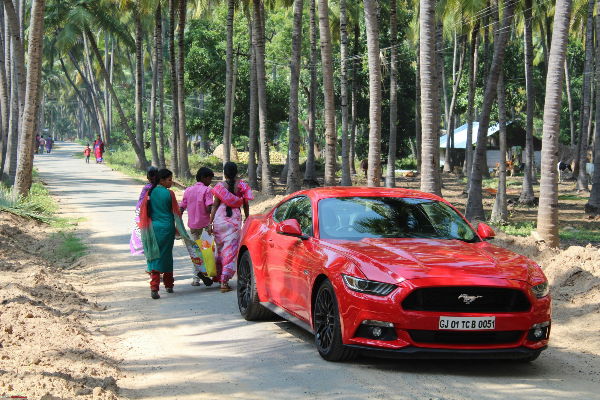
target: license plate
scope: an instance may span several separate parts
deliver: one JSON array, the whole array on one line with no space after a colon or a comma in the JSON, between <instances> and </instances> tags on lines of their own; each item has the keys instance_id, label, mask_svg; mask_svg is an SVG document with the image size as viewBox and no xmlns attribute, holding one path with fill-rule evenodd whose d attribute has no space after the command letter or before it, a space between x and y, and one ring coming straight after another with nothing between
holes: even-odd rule
<instances>
[{"instance_id":1,"label":"license plate","mask_svg":"<svg viewBox=\"0 0 600 400\"><path fill-rule=\"evenodd\" d=\"M495 317L448 317L442 316L439 320L439 330L491 330L495 329Z\"/></svg>"}]
</instances>

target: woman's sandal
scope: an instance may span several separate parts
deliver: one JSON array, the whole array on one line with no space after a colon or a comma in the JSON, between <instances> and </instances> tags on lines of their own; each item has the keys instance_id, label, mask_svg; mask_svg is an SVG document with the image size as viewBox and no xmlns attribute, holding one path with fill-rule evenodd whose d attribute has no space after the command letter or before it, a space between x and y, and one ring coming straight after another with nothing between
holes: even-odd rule
<instances>
[{"instance_id":1,"label":"woman's sandal","mask_svg":"<svg viewBox=\"0 0 600 400\"><path fill-rule=\"evenodd\" d=\"M221 292L224 293L234 290L227 284L229 283L221 283Z\"/></svg>"}]
</instances>

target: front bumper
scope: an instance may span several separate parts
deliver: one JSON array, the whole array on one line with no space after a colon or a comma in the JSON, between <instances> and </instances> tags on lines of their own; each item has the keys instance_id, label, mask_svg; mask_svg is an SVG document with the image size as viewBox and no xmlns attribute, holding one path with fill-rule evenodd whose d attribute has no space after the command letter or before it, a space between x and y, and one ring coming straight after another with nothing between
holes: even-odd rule
<instances>
[{"instance_id":1,"label":"front bumper","mask_svg":"<svg viewBox=\"0 0 600 400\"><path fill-rule=\"evenodd\" d=\"M430 278L404 281L399 288L386 297L378 297L354 292L347 288L341 279L334 283L338 299L344 344L363 349L389 351L393 354L398 352L404 355L429 358L445 358L444 354L451 354L451 358L477 358L476 354L481 353L482 358L523 358L529 353L539 352L547 348L550 328L543 340L529 340L528 335L532 325L551 320L551 300L550 295L538 300L530 291L526 282L493 278L463 279L452 279L451 286L483 286L520 289L525 293L531 304L530 310L523 312L485 313L469 313L414 311L402 310L401 302L415 289L421 287L449 286L448 279ZM506 331L521 332L516 340L506 343L427 343L414 341L409 332L413 330L428 331L439 331L439 316L460 317L472 317L495 316L496 324L496 331ZM392 323L397 336L395 340L377 340L358 334L361 323L366 320L374 320Z\"/></svg>"},{"instance_id":2,"label":"front bumper","mask_svg":"<svg viewBox=\"0 0 600 400\"><path fill-rule=\"evenodd\" d=\"M409 346L399 349L383 349L364 346L350 345L349 347L357 350L363 355L372 357L406 359L521 359L535 354L547 349L547 345L537 349L531 349L526 347L522 347L501 349L481 349L477 350L461 349L454 349L422 348L413 346Z\"/></svg>"}]
</instances>

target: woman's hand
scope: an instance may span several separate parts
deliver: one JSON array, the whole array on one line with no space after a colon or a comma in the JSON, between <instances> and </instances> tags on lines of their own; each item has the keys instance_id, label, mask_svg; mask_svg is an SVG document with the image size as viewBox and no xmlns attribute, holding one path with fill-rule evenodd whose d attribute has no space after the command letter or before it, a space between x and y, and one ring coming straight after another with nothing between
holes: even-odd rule
<instances>
[{"instance_id":1,"label":"woman's hand","mask_svg":"<svg viewBox=\"0 0 600 400\"><path fill-rule=\"evenodd\" d=\"M212 224L207 227L207 231L208 235L212 236L213 234L213 228Z\"/></svg>"}]
</instances>

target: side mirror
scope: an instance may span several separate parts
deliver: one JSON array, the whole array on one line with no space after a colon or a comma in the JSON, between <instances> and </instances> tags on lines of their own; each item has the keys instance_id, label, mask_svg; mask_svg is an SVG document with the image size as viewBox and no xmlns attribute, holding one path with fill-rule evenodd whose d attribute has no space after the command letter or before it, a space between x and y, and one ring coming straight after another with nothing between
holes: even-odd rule
<instances>
[{"instance_id":1,"label":"side mirror","mask_svg":"<svg viewBox=\"0 0 600 400\"><path fill-rule=\"evenodd\" d=\"M276 232L282 235L296 237L305 240L309 238L309 236L303 234L300 227L299 222L295 219L289 219L276 224Z\"/></svg>"},{"instance_id":2,"label":"side mirror","mask_svg":"<svg viewBox=\"0 0 600 400\"><path fill-rule=\"evenodd\" d=\"M495 234L491 227L483 223L479 223L477 230L478 235L484 240L486 240L491 239L495 237Z\"/></svg>"}]
</instances>

